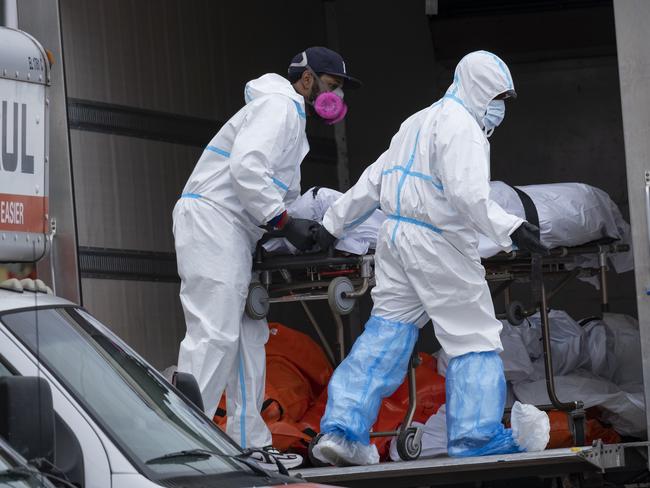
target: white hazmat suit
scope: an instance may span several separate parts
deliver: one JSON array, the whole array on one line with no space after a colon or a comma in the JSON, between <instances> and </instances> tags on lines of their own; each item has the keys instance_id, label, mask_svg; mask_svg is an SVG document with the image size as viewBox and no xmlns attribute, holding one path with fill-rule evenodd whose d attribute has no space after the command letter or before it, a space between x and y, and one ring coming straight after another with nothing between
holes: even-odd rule
<instances>
[{"instance_id":1,"label":"white hazmat suit","mask_svg":"<svg viewBox=\"0 0 650 488\"><path fill-rule=\"evenodd\" d=\"M489 102L502 93L515 92L510 73L503 61L491 53L481 51L468 54L457 65L453 83L442 99L404 121L387 150L362 175L357 183L327 211L322 224L332 236L341 236L345 230L361 222L379 207L388 217L380 228L375 258L376 286L372 292L374 306L371 317L347 358L337 369L330 383L327 410L321 422L322 439L314 448L314 455L324 461L339 464L367 464L377 462L374 446L368 445L368 431L375 421L381 398L390 395L403 381L418 329L431 319L438 339L446 354L464 362L448 366L460 376L447 378L447 411L450 455L470 455L521 451L500 422L505 398L505 381L498 353L502 350L500 338L501 324L495 317L493 305L478 251L478 232L482 233L503 248L512 247L510 235L525 221L506 212L490 198L490 146L484 133L482 120Z\"/></svg>"},{"instance_id":2,"label":"white hazmat suit","mask_svg":"<svg viewBox=\"0 0 650 488\"><path fill-rule=\"evenodd\" d=\"M173 228L181 286L180 296L185 315L187 333L180 346L178 369L193 374L198 381L208 416L213 417L223 391L227 388L227 433L243 447L263 447L271 444L271 434L260 415L264 394L265 368L265 344L268 338L268 326L265 320L255 321L244 315L245 301L251 279L252 257L256 244L263 233L260 227L285 211L285 207L300 194L300 165L309 149L305 131L305 101L286 79L276 74L267 74L246 84L245 94L246 105L225 124L205 149L186 185L173 213Z\"/></svg>"},{"instance_id":3,"label":"white hazmat suit","mask_svg":"<svg viewBox=\"0 0 650 488\"><path fill-rule=\"evenodd\" d=\"M524 220L507 213L490 198L490 145L479 124L488 104L495 96L514 88L509 71L500 59L489 53L478 52L466 56L457 67L453 84L441 100L408 118L393 138L389 148L376 162L367 168L353 188L334 204L324 216L323 225L333 236L341 236L344 230L379 207L388 217L379 232L376 257L377 285L373 290L374 314L386 319L422 326L431 318L442 347L452 357L471 352L499 350L501 324L494 316L493 305L478 251L478 231L503 248L512 247L510 235Z\"/></svg>"}]
</instances>

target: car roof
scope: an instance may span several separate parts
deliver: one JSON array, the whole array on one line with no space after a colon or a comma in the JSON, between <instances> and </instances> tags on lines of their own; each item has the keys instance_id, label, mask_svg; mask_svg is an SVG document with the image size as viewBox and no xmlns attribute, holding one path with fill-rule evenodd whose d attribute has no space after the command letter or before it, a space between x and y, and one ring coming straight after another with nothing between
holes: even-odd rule
<instances>
[{"instance_id":1,"label":"car roof","mask_svg":"<svg viewBox=\"0 0 650 488\"><path fill-rule=\"evenodd\" d=\"M49 294L39 292L25 291L20 292L0 289L0 313L6 312L11 310L38 307L63 306L75 306L74 303L62 298Z\"/></svg>"}]
</instances>

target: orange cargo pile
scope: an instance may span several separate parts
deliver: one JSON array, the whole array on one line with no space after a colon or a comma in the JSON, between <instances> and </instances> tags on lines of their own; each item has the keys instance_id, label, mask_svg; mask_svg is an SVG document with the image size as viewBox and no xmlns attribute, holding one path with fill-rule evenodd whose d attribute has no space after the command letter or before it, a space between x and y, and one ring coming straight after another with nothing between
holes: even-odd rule
<instances>
[{"instance_id":1,"label":"orange cargo pile","mask_svg":"<svg viewBox=\"0 0 650 488\"><path fill-rule=\"evenodd\" d=\"M293 450L305 454L309 442L319 431L320 419L324 413L327 400L327 386L333 370L321 348L309 336L278 323L269 323L271 334L266 347L267 359L266 389L262 415L272 433L274 446L282 450ZM421 363L416 370L418 406L415 415L415 420L424 423L445 401L444 378L437 373L436 360L430 355L420 353ZM408 386L405 381L392 396L384 400L374 430L394 430L401 424L408 406ZM387 457L390 438L373 439L383 459ZM214 421L225 430L225 399L222 399Z\"/></svg>"},{"instance_id":2,"label":"orange cargo pile","mask_svg":"<svg viewBox=\"0 0 650 488\"><path fill-rule=\"evenodd\" d=\"M270 338L266 346L266 363L267 371L265 399L261 413L273 436L273 445L280 450L291 450L305 455L310 441L319 431L320 419L324 413L327 401L327 385L333 372L332 367L320 346L307 335L278 323L270 323ZM429 354L419 353L420 363L416 370L417 398L417 407L414 417L415 421L425 423L445 402L445 378L438 374L436 359ZM397 429L402 422L408 407L408 385L406 380L393 394L384 400L372 431L389 431ZM564 412L552 411L549 415L551 423L551 437L548 448L571 447L572 441L568 415ZM597 438L607 443L620 442L620 436L612 429L605 426L595 418L588 418L586 426L587 445ZM391 437L371 439L377 446L381 459L387 459ZM224 396L213 419L225 431L226 417Z\"/></svg>"}]
</instances>

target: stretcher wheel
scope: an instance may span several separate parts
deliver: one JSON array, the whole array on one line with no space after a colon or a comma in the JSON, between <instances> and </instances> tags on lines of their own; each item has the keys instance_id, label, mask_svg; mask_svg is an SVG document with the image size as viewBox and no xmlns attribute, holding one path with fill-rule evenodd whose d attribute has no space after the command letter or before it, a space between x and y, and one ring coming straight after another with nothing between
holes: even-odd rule
<instances>
[{"instance_id":1,"label":"stretcher wheel","mask_svg":"<svg viewBox=\"0 0 650 488\"><path fill-rule=\"evenodd\" d=\"M313 467L325 467L330 465L321 461L313 455L313 449L319 441L323 435L321 432L311 439L308 449L308 456L311 463Z\"/></svg>"},{"instance_id":2,"label":"stretcher wheel","mask_svg":"<svg viewBox=\"0 0 650 488\"><path fill-rule=\"evenodd\" d=\"M586 420L584 414L580 415L573 414L571 415L573 435L574 437L574 446L582 446L586 445L586 434L585 436Z\"/></svg>"},{"instance_id":3,"label":"stretcher wheel","mask_svg":"<svg viewBox=\"0 0 650 488\"><path fill-rule=\"evenodd\" d=\"M250 284L245 306L245 311L246 315L255 320L264 319L268 313L269 307L269 303L268 301L269 297L267 289L259 283L252 283Z\"/></svg>"},{"instance_id":4,"label":"stretcher wheel","mask_svg":"<svg viewBox=\"0 0 650 488\"><path fill-rule=\"evenodd\" d=\"M353 298L346 298L344 294L350 292L354 292L354 286L348 277L337 277L331 281L328 287L328 300L330 307L340 315L346 315L350 313L354 307L355 301Z\"/></svg>"},{"instance_id":5,"label":"stretcher wheel","mask_svg":"<svg viewBox=\"0 0 650 488\"><path fill-rule=\"evenodd\" d=\"M410 427L401 431L397 439L397 450L400 457L403 461L415 460L419 458L422 448L421 437L421 430L417 427Z\"/></svg>"},{"instance_id":6,"label":"stretcher wheel","mask_svg":"<svg viewBox=\"0 0 650 488\"><path fill-rule=\"evenodd\" d=\"M508 306L506 312L506 317L509 323L514 326L519 326L524 320L526 316L524 307L522 303L517 301L512 301Z\"/></svg>"}]
</instances>

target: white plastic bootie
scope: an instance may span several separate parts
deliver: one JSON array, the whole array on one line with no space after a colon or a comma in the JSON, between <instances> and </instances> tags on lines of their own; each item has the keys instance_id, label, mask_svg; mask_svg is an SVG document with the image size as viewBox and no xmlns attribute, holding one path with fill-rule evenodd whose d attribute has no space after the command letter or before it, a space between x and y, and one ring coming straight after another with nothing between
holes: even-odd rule
<instances>
[{"instance_id":1,"label":"white plastic bootie","mask_svg":"<svg viewBox=\"0 0 650 488\"><path fill-rule=\"evenodd\" d=\"M314 456L322 462L337 466L347 466L379 464L379 455L376 446L373 444L365 445L359 442L347 440L341 436L334 434L324 434L314 447L312 452Z\"/></svg>"},{"instance_id":2,"label":"white plastic bootie","mask_svg":"<svg viewBox=\"0 0 650 488\"><path fill-rule=\"evenodd\" d=\"M547 414L537 408L533 405L520 403L517 400L513 405L511 412L511 422L513 438L521 448L528 452L535 452L544 450L548 444L550 437L550 422Z\"/></svg>"}]
</instances>

